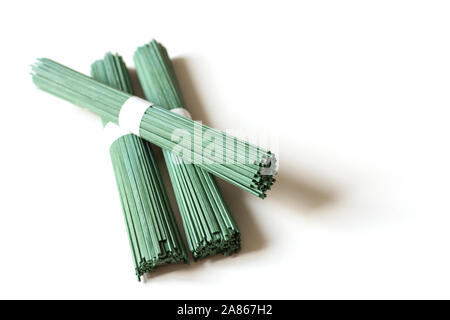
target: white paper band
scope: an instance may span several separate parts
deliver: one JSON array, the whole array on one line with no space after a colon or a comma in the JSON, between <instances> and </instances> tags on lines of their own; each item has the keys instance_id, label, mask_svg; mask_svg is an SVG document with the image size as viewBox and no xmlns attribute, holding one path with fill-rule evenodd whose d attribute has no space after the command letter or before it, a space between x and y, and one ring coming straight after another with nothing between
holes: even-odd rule
<instances>
[{"instance_id":1,"label":"white paper band","mask_svg":"<svg viewBox=\"0 0 450 320\"><path fill-rule=\"evenodd\" d=\"M136 96L132 96L125 101L121 108L118 119L119 126L123 129L139 136L140 132L140 125L142 118L145 113L147 109L154 104Z\"/></svg>"},{"instance_id":2,"label":"white paper band","mask_svg":"<svg viewBox=\"0 0 450 320\"><path fill-rule=\"evenodd\" d=\"M113 142L114 142L121 137L128 134L132 134L130 132L126 130L111 122L108 122L105 126L104 128L104 132L106 137L106 142L108 146L111 146Z\"/></svg>"},{"instance_id":3,"label":"white paper band","mask_svg":"<svg viewBox=\"0 0 450 320\"><path fill-rule=\"evenodd\" d=\"M170 111L179 115L186 118L191 119L192 119L192 117L190 113L184 108L173 108L175 109L170 109Z\"/></svg>"}]
</instances>

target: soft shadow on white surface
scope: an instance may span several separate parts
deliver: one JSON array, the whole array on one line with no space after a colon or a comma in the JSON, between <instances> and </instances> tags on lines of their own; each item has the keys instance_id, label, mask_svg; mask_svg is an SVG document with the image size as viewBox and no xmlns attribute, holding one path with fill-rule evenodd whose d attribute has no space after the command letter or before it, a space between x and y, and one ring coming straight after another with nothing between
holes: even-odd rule
<instances>
[{"instance_id":1,"label":"soft shadow on white surface","mask_svg":"<svg viewBox=\"0 0 450 320\"><path fill-rule=\"evenodd\" d=\"M287 203L292 206L302 208L301 213L309 214L314 212L327 206L333 205L339 201L339 192L327 186L320 185L311 180L301 176L296 171L295 176L284 173L290 170L282 170L276 177L276 181L273 187L273 189L268 192L268 196L272 200L282 203Z\"/></svg>"}]
</instances>

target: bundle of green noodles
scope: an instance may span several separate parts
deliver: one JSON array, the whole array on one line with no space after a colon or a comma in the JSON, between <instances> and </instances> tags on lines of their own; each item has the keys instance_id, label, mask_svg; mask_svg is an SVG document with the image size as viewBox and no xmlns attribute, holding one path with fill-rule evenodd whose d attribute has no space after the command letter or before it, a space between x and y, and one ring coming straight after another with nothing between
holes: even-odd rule
<instances>
[{"instance_id":1,"label":"bundle of green noodles","mask_svg":"<svg viewBox=\"0 0 450 320\"><path fill-rule=\"evenodd\" d=\"M32 68L32 75L34 83L41 89L82 107L88 108L106 121L113 122L164 149L174 152L186 162L191 163L263 199L274 182L275 166L275 157L270 151L262 149L254 145L230 136L222 132L200 124L152 103L138 99L130 94L111 87L48 59L40 59ZM205 135L209 139L202 139Z\"/></svg>"},{"instance_id":2,"label":"bundle of green noodles","mask_svg":"<svg viewBox=\"0 0 450 320\"><path fill-rule=\"evenodd\" d=\"M181 215L189 246L195 259L221 253L228 255L240 249L240 232L224 201L213 177L207 172L201 168L192 164L184 163L182 159L164 149L163 152ZM170 60L164 47L154 40L148 45L138 48L134 56L136 70L146 97L150 101L169 110L185 108L185 104Z\"/></svg>"},{"instance_id":3,"label":"bundle of green noodles","mask_svg":"<svg viewBox=\"0 0 450 320\"><path fill-rule=\"evenodd\" d=\"M152 271L156 266L172 263L188 263L188 257L174 218L173 213L152 152L149 143L133 134L125 133L111 144L110 153L121 201L134 262L136 274L139 280L144 273ZM94 79L125 92L133 93L128 71L121 57L107 53L103 60L99 60L91 65L91 74ZM108 124L105 130L111 129Z\"/></svg>"}]
</instances>

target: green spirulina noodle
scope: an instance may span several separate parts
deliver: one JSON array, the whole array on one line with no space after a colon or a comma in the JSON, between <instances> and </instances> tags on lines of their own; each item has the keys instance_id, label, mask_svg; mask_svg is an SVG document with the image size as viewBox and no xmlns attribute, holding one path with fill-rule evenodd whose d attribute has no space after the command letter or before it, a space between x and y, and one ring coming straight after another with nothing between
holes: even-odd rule
<instances>
[{"instance_id":1,"label":"green spirulina noodle","mask_svg":"<svg viewBox=\"0 0 450 320\"><path fill-rule=\"evenodd\" d=\"M275 180L272 175L276 174L275 167L275 156L269 151L260 148L250 143L232 137L220 131L195 122L155 105L149 108L145 113L140 124L140 137L162 148L170 151L179 150L178 156L182 157L185 161L194 161L195 165L261 198L266 198L266 191L270 189ZM41 89L94 112L106 121L110 121L117 124L120 110L125 101L133 95L120 91L46 58L41 58L32 67L32 75L34 83ZM190 135L191 143L185 145L171 139L175 130L182 130ZM233 162L220 161L211 153L203 151L208 149L221 151L227 158L235 160ZM205 133L217 137L212 141L204 141L202 138Z\"/></svg>"},{"instance_id":2,"label":"green spirulina noodle","mask_svg":"<svg viewBox=\"0 0 450 320\"><path fill-rule=\"evenodd\" d=\"M153 270L157 266L172 263L188 263L188 257L177 226L174 217L168 198L149 143L133 134L126 134L113 142L110 148L110 153L124 215L136 273L139 281L142 275ZM132 94L133 90L127 68L120 56L107 53L104 58L93 63L91 67L91 74L94 79L125 92Z\"/></svg>"},{"instance_id":3,"label":"green spirulina noodle","mask_svg":"<svg viewBox=\"0 0 450 320\"><path fill-rule=\"evenodd\" d=\"M226 255L236 252L240 249L240 232L224 201L213 177L208 172L197 166L185 163L178 157L169 151L165 150L163 152L181 215L189 246L195 259L201 258L219 253ZM185 108L185 104L170 60L164 47L155 41L137 49L134 56L136 70L146 97L150 101L160 106L168 109Z\"/></svg>"}]
</instances>

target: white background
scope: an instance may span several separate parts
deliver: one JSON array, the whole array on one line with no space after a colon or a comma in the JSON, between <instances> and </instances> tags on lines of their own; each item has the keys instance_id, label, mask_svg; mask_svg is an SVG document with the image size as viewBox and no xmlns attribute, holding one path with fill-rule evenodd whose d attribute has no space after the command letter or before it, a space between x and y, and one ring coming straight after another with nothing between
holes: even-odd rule
<instances>
[{"instance_id":1,"label":"white background","mask_svg":"<svg viewBox=\"0 0 450 320\"><path fill-rule=\"evenodd\" d=\"M431 298L450 298L449 108L450 104L450 4L446 1L221 1L107 1L3 1L0 10L1 45L0 270L0 298ZM192 116L220 129L244 129L279 136L280 171L277 184L264 201L223 182L219 183L242 232L242 252L230 258L216 257L186 266L163 267L143 284L136 281L115 181L99 117L35 89L31 81L29 65L38 57L49 57L87 74L91 63L110 50L122 54L131 68L134 49L155 37L168 48Z\"/></svg>"}]
</instances>

